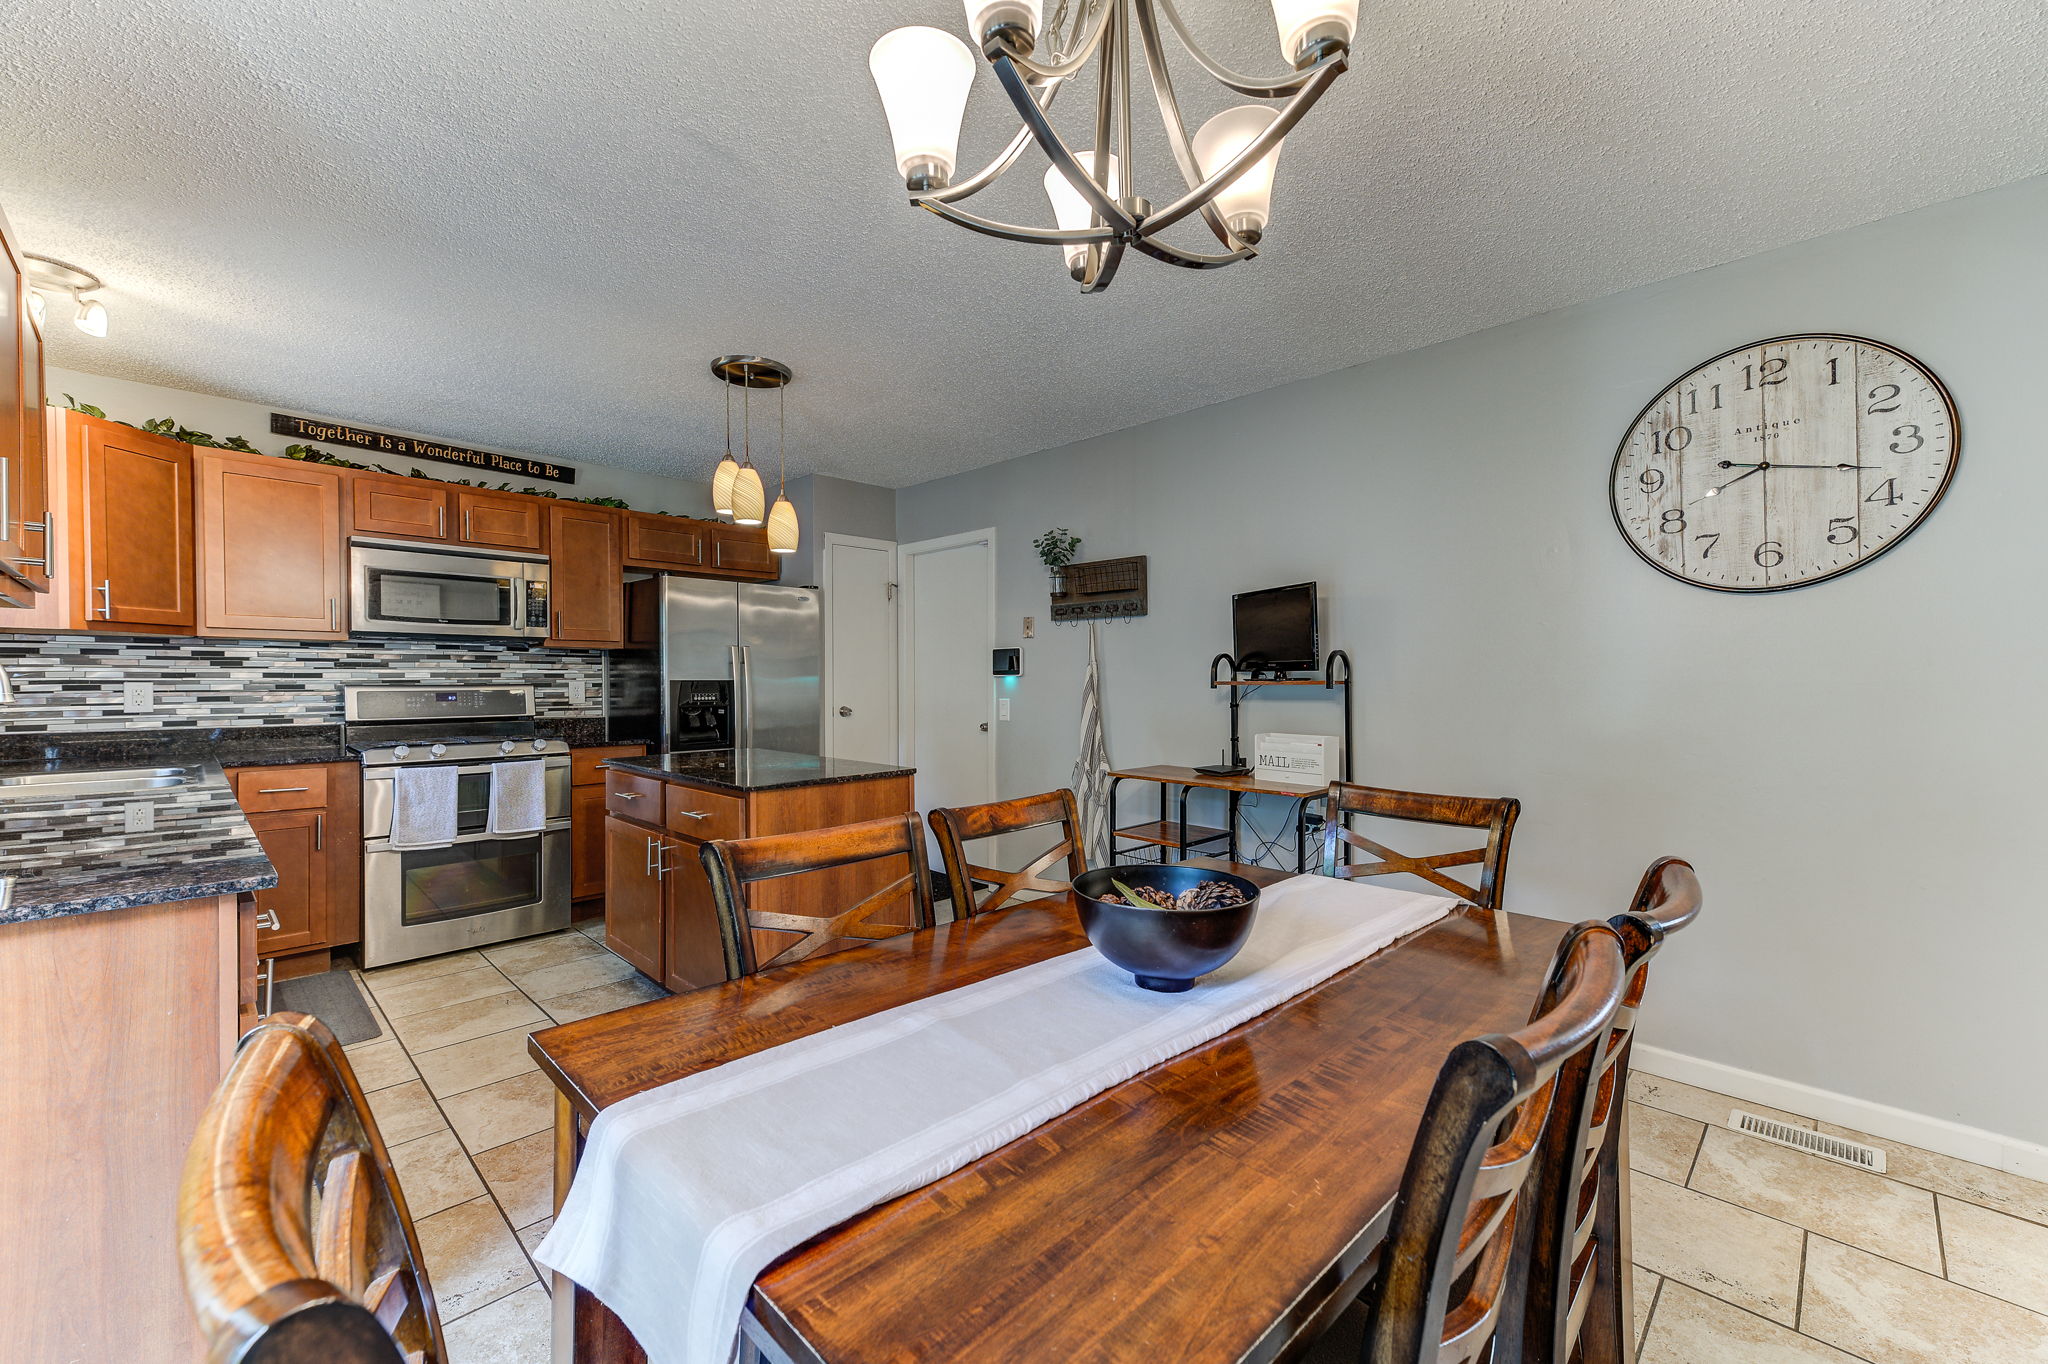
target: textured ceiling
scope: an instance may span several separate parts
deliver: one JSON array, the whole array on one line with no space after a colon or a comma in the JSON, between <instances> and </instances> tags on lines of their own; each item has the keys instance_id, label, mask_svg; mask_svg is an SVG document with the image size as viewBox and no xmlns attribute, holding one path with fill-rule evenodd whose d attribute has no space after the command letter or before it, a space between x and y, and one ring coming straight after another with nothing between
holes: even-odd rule
<instances>
[{"instance_id":1,"label":"textured ceiling","mask_svg":"<svg viewBox=\"0 0 2048 1364\"><path fill-rule=\"evenodd\" d=\"M78 261L106 276L115 334L98 343L56 326L51 359L64 366L565 458L703 477L720 445L723 391L704 370L712 354L753 350L789 361L791 468L901 486L1394 353L2048 170L2048 29L2038 0L1520 0L1368 0L1355 66L1285 146L1267 251L1258 261L1200 275L1133 258L1107 295L1080 297L1052 250L981 239L905 206L864 55L878 34L905 21L962 27L954 0L752 0L748 3L199 0L50 1L12 8L0 57L0 198L29 249ZM1279 66L1267 7L1255 0L1185 0L1184 10L1218 55L1245 69ZM1008 134L1000 92L980 75L962 161L978 165ZM975 208L1047 222L1035 154ZM1193 123L1234 101L1183 60L1175 69ZM1141 136L1137 187L1163 203L1164 148ZM1084 144L1077 106L1061 122Z\"/></svg>"}]
</instances>

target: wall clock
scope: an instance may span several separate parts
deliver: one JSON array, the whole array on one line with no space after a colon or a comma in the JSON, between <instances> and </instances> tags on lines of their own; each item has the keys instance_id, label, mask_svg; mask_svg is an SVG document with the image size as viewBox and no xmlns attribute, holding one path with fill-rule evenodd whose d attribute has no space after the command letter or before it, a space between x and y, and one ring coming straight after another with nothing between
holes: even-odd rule
<instances>
[{"instance_id":1,"label":"wall clock","mask_svg":"<svg viewBox=\"0 0 2048 1364\"><path fill-rule=\"evenodd\" d=\"M1930 513L1951 483L1961 437L1954 403L1939 378L1913 357L1891 346L1859 337L1815 333L1773 338L1729 351L1684 374L1644 407L1618 445L1611 472L1610 499L1615 524L1636 554L1660 571L1696 586L1731 592L1766 592L1805 586L1853 571L1901 541Z\"/></svg>"}]
</instances>

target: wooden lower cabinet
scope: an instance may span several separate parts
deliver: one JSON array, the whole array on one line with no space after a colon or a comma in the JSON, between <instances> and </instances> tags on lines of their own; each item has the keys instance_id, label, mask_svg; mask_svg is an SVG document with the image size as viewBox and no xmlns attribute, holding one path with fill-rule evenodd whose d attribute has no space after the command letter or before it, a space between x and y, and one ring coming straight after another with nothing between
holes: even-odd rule
<instances>
[{"instance_id":1,"label":"wooden lower cabinet","mask_svg":"<svg viewBox=\"0 0 2048 1364\"><path fill-rule=\"evenodd\" d=\"M664 979L663 885L655 869L655 859L662 836L658 830L609 815L604 822L607 873L605 898L606 946L652 980Z\"/></svg>"},{"instance_id":2,"label":"wooden lower cabinet","mask_svg":"<svg viewBox=\"0 0 2048 1364\"><path fill-rule=\"evenodd\" d=\"M606 770L603 764L610 759L642 756L647 750L644 744L604 746L571 750L571 805L572 901L584 901L603 896L606 892L607 836L605 828L606 802Z\"/></svg>"},{"instance_id":3,"label":"wooden lower cabinet","mask_svg":"<svg viewBox=\"0 0 2048 1364\"><path fill-rule=\"evenodd\" d=\"M0 1110L0 1207L7 1211L6 1247L0 1256L0 1361L121 1361L125 1364L200 1364L207 1356L184 1296L177 1252L176 1195L188 1140L229 1062L253 993L253 961L245 957L246 914L233 895L0 925L0 1068L9 1090Z\"/></svg>"},{"instance_id":4,"label":"wooden lower cabinet","mask_svg":"<svg viewBox=\"0 0 2048 1364\"><path fill-rule=\"evenodd\" d=\"M355 762L232 769L228 774L250 825L279 875L279 886L253 894L259 922L257 951L260 958L294 958L301 969L325 969L327 952L361 939L360 767ZM274 968L279 979L302 973L293 963L281 963Z\"/></svg>"}]
</instances>

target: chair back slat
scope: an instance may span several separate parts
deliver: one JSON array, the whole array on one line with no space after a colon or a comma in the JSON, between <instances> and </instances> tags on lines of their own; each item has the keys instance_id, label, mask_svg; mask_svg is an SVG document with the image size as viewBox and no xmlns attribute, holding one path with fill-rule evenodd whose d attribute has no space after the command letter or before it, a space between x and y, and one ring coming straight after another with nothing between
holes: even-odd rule
<instances>
[{"instance_id":1,"label":"chair back slat","mask_svg":"<svg viewBox=\"0 0 2048 1364\"><path fill-rule=\"evenodd\" d=\"M1065 788L1039 795L983 805L934 809L929 820L937 838L957 918L1002 909L1024 893L1059 894L1069 890L1073 878L1088 870L1081 840L1078 807L1072 791ZM1058 825L1059 841L1019 870L1009 871L973 864L965 845L972 841ZM1068 880L1060 881L1040 875L1064 859ZM977 903L973 886L979 881L993 883L994 888Z\"/></svg>"},{"instance_id":2,"label":"chair back slat","mask_svg":"<svg viewBox=\"0 0 2048 1364\"><path fill-rule=\"evenodd\" d=\"M1364 1357L1367 1364L1470 1364L1474 1361L1518 1359L1521 1252L1534 1185L1545 1173L1539 1159L1552 1114L1560 1107L1584 1106L1591 1065L1622 995L1625 970L1617 935L1605 924L1587 923L1573 927L1562 941L1531 1023L1517 1033L1474 1038L1456 1047L1440 1072L1409 1156L1370 1310Z\"/></svg>"},{"instance_id":3,"label":"chair back slat","mask_svg":"<svg viewBox=\"0 0 2048 1364\"><path fill-rule=\"evenodd\" d=\"M1650 963L1668 934L1696 920L1703 902L1698 881L1689 863L1668 856L1650 864L1627 911L1607 921L1620 944L1626 976L1623 993L1592 1063L1591 1084L1580 1113L1554 1113L1540 1161L1547 1168L1533 1212L1523 1359L1529 1364L1565 1364L1583 1350L1586 1357L1601 1357L1632 1337L1628 1199L1625 1136L1627 1078L1634 1026L1646 989Z\"/></svg>"},{"instance_id":4,"label":"chair back slat","mask_svg":"<svg viewBox=\"0 0 2048 1364\"><path fill-rule=\"evenodd\" d=\"M1500 910L1509 847L1520 801L1510 797L1470 797L1408 792L1333 781L1328 791L1325 813L1325 872L1334 877L1363 878L1405 874L1420 878L1486 911ZM1487 830L1485 847L1454 852L1422 855L1405 855L1349 827L1351 814L1395 821ZM1482 868L1476 886L1447 875L1443 869L1477 864ZM1362 862L1353 859L1353 849L1369 853L1378 861Z\"/></svg>"},{"instance_id":5,"label":"chair back slat","mask_svg":"<svg viewBox=\"0 0 2048 1364\"><path fill-rule=\"evenodd\" d=\"M245 1036L188 1149L179 1195L179 1250L186 1290L212 1360L265 1364L318 1359L322 1364L391 1364L407 1360L444 1364L446 1350L419 1244L384 1145L342 1048L327 1028L309 1015L273 1012Z\"/></svg>"},{"instance_id":6,"label":"chair back slat","mask_svg":"<svg viewBox=\"0 0 2048 1364\"><path fill-rule=\"evenodd\" d=\"M706 843L700 853L708 874L730 969L736 976L797 962L844 942L880 939L931 925L935 916L923 832L915 814L904 814L834 828ZM806 914L760 909L750 903L749 887L759 882L899 857L908 858L909 871L847 907L821 907L821 912ZM762 959L753 941L753 928L803 935ZM908 899L910 926L876 921L879 913Z\"/></svg>"}]
</instances>

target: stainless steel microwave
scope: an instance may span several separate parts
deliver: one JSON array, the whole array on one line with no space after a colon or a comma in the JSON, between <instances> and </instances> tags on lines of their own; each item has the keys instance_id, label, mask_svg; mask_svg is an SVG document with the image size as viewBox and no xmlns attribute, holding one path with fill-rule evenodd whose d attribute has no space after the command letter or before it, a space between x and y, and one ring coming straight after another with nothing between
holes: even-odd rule
<instances>
[{"instance_id":1,"label":"stainless steel microwave","mask_svg":"<svg viewBox=\"0 0 2048 1364\"><path fill-rule=\"evenodd\" d=\"M400 541L358 540L351 542L351 631L369 633L546 638L550 617L550 569L547 560L486 550L451 549Z\"/></svg>"}]
</instances>

